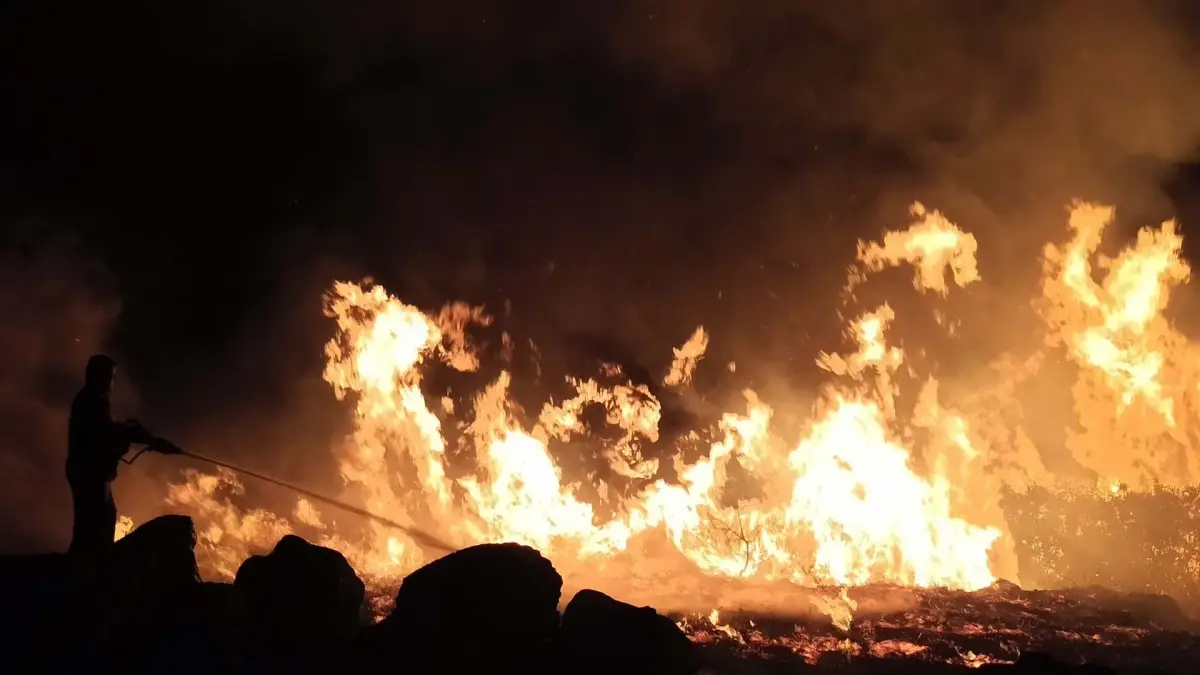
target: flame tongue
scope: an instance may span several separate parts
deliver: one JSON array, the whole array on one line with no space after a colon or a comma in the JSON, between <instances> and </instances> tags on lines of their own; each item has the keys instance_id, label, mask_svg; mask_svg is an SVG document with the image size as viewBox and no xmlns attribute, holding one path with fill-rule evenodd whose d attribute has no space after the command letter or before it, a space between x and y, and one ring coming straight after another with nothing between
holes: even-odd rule
<instances>
[{"instance_id":1,"label":"flame tongue","mask_svg":"<svg viewBox=\"0 0 1200 675\"><path fill-rule=\"evenodd\" d=\"M1156 229L1141 229L1134 244L1111 260L1097 255L1104 231L1114 218L1113 208L1077 203L1068 222L1074 237L1065 244L1047 247L1041 309L1051 330L1046 338L1053 345L1064 344L1071 359L1082 368L1082 376L1073 391L1083 432L1069 434L1068 445L1079 462L1097 472L1105 483L1145 484L1153 479L1168 484L1194 484L1193 456L1199 449L1179 423L1196 419L1196 349L1163 316L1171 287L1188 281L1191 268L1181 259L1182 239L1171 221ZM1094 278L1092 258L1105 273L1099 282Z\"/></svg>"},{"instance_id":2,"label":"flame tongue","mask_svg":"<svg viewBox=\"0 0 1200 675\"><path fill-rule=\"evenodd\" d=\"M328 310L339 326L339 336L329 344L326 377L340 397L354 395L359 427L343 458L343 477L366 495L368 506L392 518L426 517L463 543L502 540L530 543L557 560L606 559L628 551L632 539L656 529L701 573L735 578L849 584L878 581L975 589L993 582L987 554L1001 530L969 523L954 514L954 496L948 477L923 478L916 473L909 450L894 435L896 385L891 381L904 356L883 339L892 311L885 306L857 321L851 330L858 349L850 355L822 355L821 364L848 383L830 397L804 437L789 442L771 432L772 410L749 391L747 411L727 414L721 424L724 436L696 461L676 464L677 481L658 478L663 468L640 453L645 443L657 441L658 403L645 387L601 385L592 380L574 381L578 396L543 410L534 428L524 428L508 402L509 375L505 373L475 400L474 419L465 431L477 459L474 470L452 482L447 476L442 423L420 391L420 365L434 359L464 370L478 365L465 332L470 324L488 321L482 310L461 306L428 316L388 295L382 288L340 283L331 292ZM913 209L922 220L905 232L891 233L882 244L860 246L862 266L851 282L860 284L870 272L910 261L917 267L917 285L947 292L945 269L959 286L975 281L974 241L935 212ZM605 451L613 472L635 488L609 504L612 516L603 517L565 481L546 444L587 432L580 419L584 406L602 405L607 423L625 434ZM760 476L766 493L759 500L731 505L723 501L729 463L735 461ZM664 383L684 387L704 355L709 336L701 328L680 348ZM411 549L392 534L377 533L362 554L378 575L393 573L396 548ZM596 477L602 497L612 487Z\"/></svg>"}]
</instances>

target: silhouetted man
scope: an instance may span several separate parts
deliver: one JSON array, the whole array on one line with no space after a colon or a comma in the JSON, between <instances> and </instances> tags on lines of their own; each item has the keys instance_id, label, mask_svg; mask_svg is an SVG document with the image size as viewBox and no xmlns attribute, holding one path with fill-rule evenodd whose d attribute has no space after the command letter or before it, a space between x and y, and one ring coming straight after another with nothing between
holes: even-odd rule
<instances>
[{"instance_id":1,"label":"silhouetted man","mask_svg":"<svg viewBox=\"0 0 1200 675\"><path fill-rule=\"evenodd\" d=\"M141 444L165 454L179 454L179 448L159 438L152 436L135 420L117 423L112 420L109 398L116 374L116 361L104 355L94 355L87 362L84 386L74 398L69 421L69 442L66 472L72 494L74 519L70 552L91 555L101 555L112 547L118 516L110 485L116 477L119 462L132 444Z\"/></svg>"}]
</instances>

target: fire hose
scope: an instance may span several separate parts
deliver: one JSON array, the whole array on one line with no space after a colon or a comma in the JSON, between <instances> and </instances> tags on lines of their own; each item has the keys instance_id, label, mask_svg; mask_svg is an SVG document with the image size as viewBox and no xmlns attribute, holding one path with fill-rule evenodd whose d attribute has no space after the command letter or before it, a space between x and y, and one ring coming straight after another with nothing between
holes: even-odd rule
<instances>
[{"instance_id":1,"label":"fire hose","mask_svg":"<svg viewBox=\"0 0 1200 675\"><path fill-rule=\"evenodd\" d=\"M430 549L446 552L456 552L458 548L434 536L415 528L346 503L320 494L293 484L229 463L180 449L174 453L221 468L245 475L292 491L311 499L343 510L380 524L403 532L419 544ZM149 448L141 449L128 460L122 459L125 463L130 464Z\"/></svg>"}]
</instances>

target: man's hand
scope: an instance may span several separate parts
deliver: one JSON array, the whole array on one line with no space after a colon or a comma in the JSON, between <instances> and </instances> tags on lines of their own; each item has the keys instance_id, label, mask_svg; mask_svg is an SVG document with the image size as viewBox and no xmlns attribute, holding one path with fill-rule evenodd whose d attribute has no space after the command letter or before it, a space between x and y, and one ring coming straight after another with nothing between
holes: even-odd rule
<instances>
[{"instance_id":1,"label":"man's hand","mask_svg":"<svg viewBox=\"0 0 1200 675\"><path fill-rule=\"evenodd\" d=\"M156 438L149 445L150 449L160 453L169 455L178 454L182 454L182 449L170 442L164 439Z\"/></svg>"}]
</instances>

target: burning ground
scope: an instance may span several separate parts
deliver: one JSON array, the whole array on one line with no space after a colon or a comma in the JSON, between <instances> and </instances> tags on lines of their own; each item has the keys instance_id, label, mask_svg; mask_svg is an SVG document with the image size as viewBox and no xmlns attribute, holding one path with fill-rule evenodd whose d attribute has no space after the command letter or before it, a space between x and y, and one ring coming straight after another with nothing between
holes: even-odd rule
<instances>
[{"instance_id":1,"label":"burning ground","mask_svg":"<svg viewBox=\"0 0 1200 675\"><path fill-rule=\"evenodd\" d=\"M1003 583L975 592L873 585L853 589L843 596L858 608L852 624L831 625L812 616L784 618L746 613L726 617L716 612L681 622L696 641L715 651L742 659L823 666L855 659L909 659L932 665L942 664L976 668L985 664L1012 664L1028 653L1047 654L1066 664L1098 663L1130 672L1187 672L1200 646L1191 632L1196 626L1169 601L1157 596L1132 596L1097 588L1050 591L1024 591L1010 584ZM809 596L814 608L820 607L821 594ZM791 596L798 600L805 596L794 591Z\"/></svg>"},{"instance_id":2,"label":"burning ground","mask_svg":"<svg viewBox=\"0 0 1200 675\"><path fill-rule=\"evenodd\" d=\"M1116 551L1064 554L1090 528L1109 531L1111 522L1065 507L1066 499L1119 513L1142 496L1196 485L1198 400L1196 347L1163 315L1171 289L1187 281L1190 269L1180 257L1182 238L1172 222L1140 230L1135 241L1113 257L1100 254L1113 209L1081 202L1071 207L1065 228L1044 250L1041 295L1034 299L1042 324L1042 347L996 360L979 382L940 384L921 364L936 360L918 346L902 348L893 328L903 319L892 304L865 301L875 274L908 268L923 311L951 339L960 327L950 300L984 282L976 262L976 239L937 212L914 204L912 225L861 245L845 286L846 345L813 356L829 377L798 430L775 422L791 401L772 402L747 389L742 404L682 431L663 432L664 396L685 397L697 368L736 369L736 364L705 361L709 335L701 326L676 350L671 367L652 381L632 377L626 364L600 363L596 372L567 378L568 391L532 406L516 393L539 347L502 330L502 317L462 302L425 312L371 283L335 283L326 309L338 332L327 345L325 377L335 396L355 407L356 431L336 448L347 502L462 546L508 540L534 546L552 560L570 588L592 587L675 614L695 640L733 651L813 662L823 651L846 657L896 655L968 665L1007 661L1056 640L1085 652L1109 645L1116 653L1164 631L1190 627L1182 617L1137 619L1107 591L1019 591L1007 581L1031 588L1109 582L1123 590L1176 592L1196 579L1194 567L1177 568L1174 581L1100 578L1080 566ZM292 530L343 553L381 598L407 573L437 556L400 532L300 500L289 514L252 508L236 475L190 471L170 492L168 507L196 518L201 568L212 578L230 578L244 559ZM1055 357L1069 362L1075 419L1065 420L1067 449L1084 471L1069 477L1047 470L1021 424L1026 412L1016 391ZM1163 556L1163 543L1145 537L1124 542L1129 555ZM484 375L485 385L465 395L445 384L456 374Z\"/></svg>"}]
</instances>

